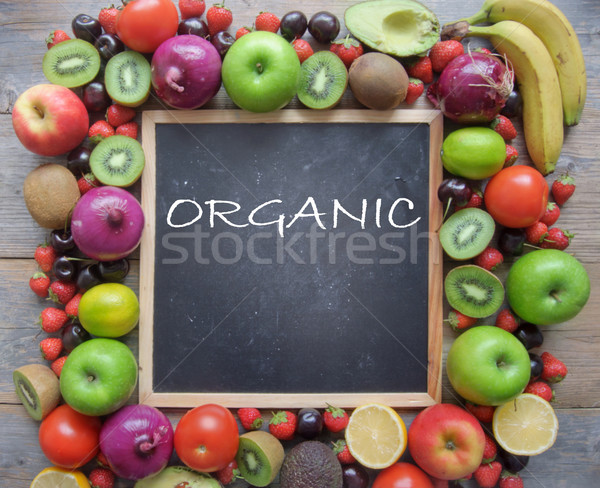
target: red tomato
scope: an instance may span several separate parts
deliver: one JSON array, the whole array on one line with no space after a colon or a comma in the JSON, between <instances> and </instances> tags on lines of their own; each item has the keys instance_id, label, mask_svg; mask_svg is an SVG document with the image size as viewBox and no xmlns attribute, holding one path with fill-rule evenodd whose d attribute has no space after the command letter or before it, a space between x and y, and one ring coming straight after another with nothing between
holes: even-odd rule
<instances>
[{"instance_id":1,"label":"red tomato","mask_svg":"<svg viewBox=\"0 0 600 488\"><path fill-rule=\"evenodd\" d=\"M162 42L174 36L178 30L179 17L177 9L171 0L135 0L128 3L118 15L116 29L116 33L126 46L133 50L143 53L153 53Z\"/></svg>"},{"instance_id":2,"label":"red tomato","mask_svg":"<svg viewBox=\"0 0 600 488\"><path fill-rule=\"evenodd\" d=\"M239 444L239 435L237 423L232 413L224 407L216 404L206 404L195 408L187 412L178 423L174 435L174 444L177 454L182 461L192 469L202 472L214 472L227 466L234 458L237 452Z\"/></svg>"},{"instance_id":3,"label":"red tomato","mask_svg":"<svg viewBox=\"0 0 600 488\"><path fill-rule=\"evenodd\" d=\"M101 422L99 418L85 415L74 410L67 403L57 407L41 422L39 430L39 440L42 451L53 464L66 469L77 469L90 461L97 455L99 448L99 435L101 427Z\"/></svg>"},{"instance_id":4,"label":"red tomato","mask_svg":"<svg viewBox=\"0 0 600 488\"><path fill-rule=\"evenodd\" d=\"M404 462L400 462L382 470L376 477L371 488L434 488L432 481L420 468L412 464Z\"/></svg>"},{"instance_id":5,"label":"red tomato","mask_svg":"<svg viewBox=\"0 0 600 488\"><path fill-rule=\"evenodd\" d=\"M548 184L540 172L530 166L518 165L503 169L491 178L486 187L484 193L485 207L497 223L510 228L522 228L533 224L543 216L547 205L549 189Z\"/></svg>"}]
</instances>

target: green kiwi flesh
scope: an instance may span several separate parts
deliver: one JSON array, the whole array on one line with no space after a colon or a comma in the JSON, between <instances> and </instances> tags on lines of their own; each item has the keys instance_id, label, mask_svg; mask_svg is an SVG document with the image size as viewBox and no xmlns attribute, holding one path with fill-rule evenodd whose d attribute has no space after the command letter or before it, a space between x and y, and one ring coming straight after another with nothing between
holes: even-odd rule
<instances>
[{"instance_id":1,"label":"green kiwi flesh","mask_svg":"<svg viewBox=\"0 0 600 488\"><path fill-rule=\"evenodd\" d=\"M269 485L275 478L279 472L284 459L284 449L280 441L267 431L250 431L240 436L238 451L236 457L236 461L242 477L251 485L257 487L264 487Z\"/></svg>"},{"instance_id":2,"label":"green kiwi flesh","mask_svg":"<svg viewBox=\"0 0 600 488\"><path fill-rule=\"evenodd\" d=\"M137 181L141 175L145 165L145 156L141 145L137 140L127 136L121 135L113 135L101 141L92 151L90 158L90 168L95 177L102 183L106 185L121 187L126 187L131 185Z\"/></svg>"},{"instance_id":3,"label":"green kiwi flesh","mask_svg":"<svg viewBox=\"0 0 600 488\"><path fill-rule=\"evenodd\" d=\"M478 266L472 265L464 265L452 269L445 278L444 287L447 300L451 307L470 317L477 318L482 318L490 316L498 310L504 301L504 288L500 280L492 273Z\"/></svg>"},{"instance_id":4,"label":"green kiwi flesh","mask_svg":"<svg viewBox=\"0 0 600 488\"><path fill-rule=\"evenodd\" d=\"M346 89L348 81L348 73L344 64L337 55L329 51L318 51L303 62L301 68L298 95L299 100L306 106L313 109L328 109L333 107L339 103Z\"/></svg>"},{"instance_id":5,"label":"green kiwi flesh","mask_svg":"<svg viewBox=\"0 0 600 488\"><path fill-rule=\"evenodd\" d=\"M34 363L23 366L13 371L13 379L16 393L30 416L35 420L39 421L46 417L59 403L61 397L58 377L50 368L42 364L38 364Z\"/></svg>"},{"instance_id":6,"label":"green kiwi flesh","mask_svg":"<svg viewBox=\"0 0 600 488\"><path fill-rule=\"evenodd\" d=\"M79 39L71 39L59 43L49 49L43 57L42 68L44 74L51 83L61 85L68 88L78 87L86 84L92 81L98 75L101 65L101 61L100 56L96 48L89 42Z\"/></svg>"},{"instance_id":7,"label":"green kiwi flesh","mask_svg":"<svg viewBox=\"0 0 600 488\"><path fill-rule=\"evenodd\" d=\"M109 60L105 69L105 87L110 97L116 102L122 105L133 107L137 107L146 101L150 93L151 81L151 68L150 64L142 54L134 51L125 51L116 55Z\"/></svg>"},{"instance_id":8,"label":"green kiwi flesh","mask_svg":"<svg viewBox=\"0 0 600 488\"><path fill-rule=\"evenodd\" d=\"M452 258L456 260L466 260L474 257L483 252L490 242L493 236L495 229L495 224L493 218L486 212L478 208L468 208L458 211L449 217L442 226L439 234L440 242L446 253Z\"/></svg>"}]
</instances>

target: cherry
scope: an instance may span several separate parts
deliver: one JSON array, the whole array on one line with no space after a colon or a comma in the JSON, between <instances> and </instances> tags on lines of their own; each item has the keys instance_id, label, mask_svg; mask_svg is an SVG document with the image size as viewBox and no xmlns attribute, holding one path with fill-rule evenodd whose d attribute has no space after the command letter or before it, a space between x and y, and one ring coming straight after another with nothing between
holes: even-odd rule
<instances>
[{"instance_id":1,"label":"cherry","mask_svg":"<svg viewBox=\"0 0 600 488\"><path fill-rule=\"evenodd\" d=\"M94 45L103 59L108 60L117 54L125 50L125 46L123 42L115 34L105 33L98 37Z\"/></svg>"},{"instance_id":2,"label":"cherry","mask_svg":"<svg viewBox=\"0 0 600 488\"><path fill-rule=\"evenodd\" d=\"M63 329L61 333L61 337L63 342L63 346L66 352L70 352L83 342L91 338L90 334L79 323L75 322L66 325Z\"/></svg>"},{"instance_id":3,"label":"cherry","mask_svg":"<svg viewBox=\"0 0 600 488\"><path fill-rule=\"evenodd\" d=\"M80 290L86 291L95 286L102 283L98 270L98 265L95 263L87 266L81 269L78 275L77 280L77 285Z\"/></svg>"},{"instance_id":4,"label":"cherry","mask_svg":"<svg viewBox=\"0 0 600 488\"><path fill-rule=\"evenodd\" d=\"M75 243L72 235L69 229L58 229L52 231L50 235L50 244L58 253L63 254L75 249Z\"/></svg>"},{"instance_id":5,"label":"cherry","mask_svg":"<svg viewBox=\"0 0 600 488\"><path fill-rule=\"evenodd\" d=\"M86 41L92 44L94 44L96 40L102 33L102 26L98 20L86 14L79 14L73 19L71 24L74 35L78 38Z\"/></svg>"},{"instance_id":6,"label":"cherry","mask_svg":"<svg viewBox=\"0 0 600 488\"><path fill-rule=\"evenodd\" d=\"M500 113L505 116L509 118L519 117L522 112L522 98L520 92L517 90L513 90L508 97L503 108Z\"/></svg>"},{"instance_id":7,"label":"cherry","mask_svg":"<svg viewBox=\"0 0 600 488\"><path fill-rule=\"evenodd\" d=\"M319 42L325 44L335 40L340 30L340 23L338 18L332 13L325 11L321 11L314 14L309 21L308 26L309 33Z\"/></svg>"},{"instance_id":8,"label":"cherry","mask_svg":"<svg viewBox=\"0 0 600 488\"><path fill-rule=\"evenodd\" d=\"M211 42L218 52L222 59L223 59L225 55L231 46L235 41L235 39L229 32L225 31L220 31L211 37Z\"/></svg>"},{"instance_id":9,"label":"cherry","mask_svg":"<svg viewBox=\"0 0 600 488\"><path fill-rule=\"evenodd\" d=\"M516 330L514 334L523 344L527 350L537 347L542 346L544 339L543 334L537 325L529 323L522 323Z\"/></svg>"},{"instance_id":10,"label":"cherry","mask_svg":"<svg viewBox=\"0 0 600 488\"><path fill-rule=\"evenodd\" d=\"M104 282L122 282L130 270L129 261L125 258L115 261L99 262L97 266L99 278Z\"/></svg>"},{"instance_id":11,"label":"cherry","mask_svg":"<svg viewBox=\"0 0 600 488\"><path fill-rule=\"evenodd\" d=\"M210 37L208 27L205 21L197 17L191 17L180 21L178 28L178 35L185 35L189 34L194 35L207 39Z\"/></svg>"},{"instance_id":12,"label":"cherry","mask_svg":"<svg viewBox=\"0 0 600 488\"><path fill-rule=\"evenodd\" d=\"M97 81L93 81L84 87L83 92L83 102L88 112L103 112L112 104L112 100L107 91L103 82Z\"/></svg>"},{"instance_id":13,"label":"cherry","mask_svg":"<svg viewBox=\"0 0 600 488\"><path fill-rule=\"evenodd\" d=\"M280 30L281 34L286 40L291 41L297 38L301 38L307 30L308 22L306 15L299 11L292 11L287 13L281 18L280 25Z\"/></svg>"},{"instance_id":14,"label":"cherry","mask_svg":"<svg viewBox=\"0 0 600 488\"><path fill-rule=\"evenodd\" d=\"M530 381L534 381L540 377L543 371L543 362L541 356L531 352L529 353L531 369Z\"/></svg>"},{"instance_id":15,"label":"cherry","mask_svg":"<svg viewBox=\"0 0 600 488\"><path fill-rule=\"evenodd\" d=\"M366 470L360 465L356 463L345 465L342 466L343 488L367 488L369 485L369 476Z\"/></svg>"},{"instance_id":16,"label":"cherry","mask_svg":"<svg viewBox=\"0 0 600 488\"><path fill-rule=\"evenodd\" d=\"M67 168L78 178L90 172L89 162L91 151L88 147L82 146L78 146L70 152L67 158Z\"/></svg>"},{"instance_id":17,"label":"cherry","mask_svg":"<svg viewBox=\"0 0 600 488\"><path fill-rule=\"evenodd\" d=\"M498 237L498 245L499 249L503 254L507 254L515 256L519 256L523 253L526 237L524 229L503 228Z\"/></svg>"},{"instance_id":18,"label":"cherry","mask_svg":"<svg viewBox=\"0 0 600 488\"><path fill-rule=\"evenodd\" d=\"M321 413L317 410L313 408L303 408L298 412L297 421L297 431L299 435L306 439L314 439L320 434L323 428L323 418Z\"/></svg>"},{"instance_id":19,"label":"cherry","mask_svg":"<svg viewBox=\"0 0 600 488\"><path fill-rule=\"evenodd\" d=\"M53 264L53 272L58 280L68 282L72 282L76 281L79 268L78 262L68 257L63 255L58 257Z\"/></svg>"}]
</instances>

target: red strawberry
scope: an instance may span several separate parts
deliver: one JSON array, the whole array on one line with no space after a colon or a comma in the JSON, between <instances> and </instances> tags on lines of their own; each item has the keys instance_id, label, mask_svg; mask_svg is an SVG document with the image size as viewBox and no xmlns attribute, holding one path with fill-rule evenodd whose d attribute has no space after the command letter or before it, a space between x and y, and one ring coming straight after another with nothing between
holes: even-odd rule
<instances>
[{"instance_id":1,"label":"red strawberry","mask_svg":"<svg viewBox=\"0 0 600 488\"><path fill-rule=\"evenodd\" d=\"M494 271L503 261L503 255L499 250L492 247L488 246L484 251L474 258L474 264L483 268L489 271Z\"/></svg>"},{"instance_id":2,"label":"red strawberry","mask_svg":"<svg viewBox=\"0 0 600 488\"><path fill-rule=\"evenodd\" d=\"M77 292L77 285L73 283L57 280L50 285L49 294L49 298L56 303L60 303L65 305L74 297Z\"/></svg>"},{"instance_id":3,"label":"red strawberry","mask_svg":"<svg viewBox=\"0 0 600 488\"><path fill-rule=\"evenodd\" d=\"M552 194L556 203L560 206L564 205L569 198L571 197L575 190L575 183L574 178L566 174L561 176L553 182L551 188Z\"/></svg>"},{"instance_id":4,"label":"red strawberry","mask_svg":"<svg viewBox=\"0 0 600 488\"><path fill-rule=\"evenodd\" d=\"M245 35L251 32L252 30L247 27L240 27L236 32L235 38L236 40Z\"/></svg>"},{"instance_id":5,"label":"red strawberry","mask_svg":"<svg viewBox=\"0 0 600 488\"><path fill-rule=\"evenodd\" d=\"M474 325L477 321L477 319L468 316L456 310L451 310L449 313L447 321L448 321L452 329L456 331L460 331L468 328Z\"/></svg>"},{"instance_id":6,"label":"red strawberry","mask_svg":"<svg viewBox=\"0 0 600 488\"><path fill-rule=\"evenodd\" d=\"M98 15L98 20L106 33L112 34L116 34L116 28L117 18L121 10L113 5L111 7L107 8L102 8Z\"/></svg>"},{"instance_id":7,"label":"red strawberry","mask_svg":"<svg viewBox=\"0 0 600 488\"><path fill-rule=\"evenodd\" d=\"M448 40L444 41L439 41L430 49L429 56L431 60L433 71L440 73L450 61L460 55L464 54L464 47L458 40Z\"/></svg>"},{"instance_id":8,"label":"red strawberry","mask_svg":"<svg viewBox=\"0 0 600 488\"><path fill-rule=\"evenodd\" d=\"M406 70L409 77L413 77L421 80L423 83L428 84L433 82L433 72L431 59L427 56L423 56L414 63L407 66Z\"/></svg>"},{"instance_id":9,"label":"red strawberry","mask_svg":"<svg viewBox=\"0 0 600 488\"><path fill-rule=\"evenodd\" d=\"M537 395L549 402L553 400L554 396L554 393L551 387L546 382L537 380L539 381L530 382L525 388L524 393L528 393Z\"/></svg>"},{"instance_id":10,"label":"red strawberry","mask_svg":"<svg viewBox=\"0 0 600 488\"><path fill-rule=\"evenodd\" d=\"M297 416L293 413L289 411L279 411L274 414L269 423L269 430L272 435L281 440L290 440L293 438L296 428L297 420Z\"/></svg>"},{"instance_id":11,"label":"red strawberry","mask_svg":"<svg viewBox=\"0 0 600 488\"><path fill-rule=\"evenodd\" d=\"M179 0L178 5L182 20L194 17L201 17L205 10L206 6L204 0Z\"/></svg>"},{"instance_id":12,"label":"red strawberry","mask_svg":"<svg viewBox=\"0 0 600 488\"><path fill-rule=\"evenodd\" d=\"M263 423L263 419L259 410L255 408L241 408L237 410L237 414L243 427L247 430L255 430L260 429Z\"/></svg>"},{"instance_id":13,"label":"red strawberry","mask_svg":"<svg viewBox=\"0 0 600 488\"><path fill-rule=\"evenodd\" d=\"M478 52L486 54L492 54L492 51L489 49L485 47L479 46L472 51L477 52Z\"/></svg>"},{"instance_id":14,"label":"red strawberry","mask_svg":"<svg viewBox=\"0 0 600 488\"><path fill-rule=\"evenodd\" d=\"M109 106L106 113L106 119L109 124L113 127L117 127L130 121L134 119L136 113L135 109L118 104L114 104Z\"/></svg>"},{"instance_id":15,"label":"red strawberry","mask_svg":"<svg viewBox=\"0 0 600 488\"><path fill-rule=\"evenodd\" d=\"M339 432L343 430L347 426L349 421L349 417L347 413L344 409L328 405L327 409L323 412L323 421L326 428L331 432Z\"/></svg>"},{"instance_id":16,"label":"red strawberry","mask_svg":"<svg viewBox=\"0 0 600 488\"><path fill-rule=\"evenodd\" d=\"M83 195L93 188L100 186L101 184L92 173L87 173L77 180L78 187L81 195Z\"/></svg>"},{"instance_id":17,"label":"red strawberry","mask_svg":"<svg viewBox=\"0 0 600 488\"><path fill-rule=\"evenodd\" d=\"M95 468L90 472L89 479L90 484L92 488L113 488L115 480L115 476L113 472L109 469L99 467L101 468Z\"/></svg>"},{"instance_id":18,"label":"red strawberry","mask_svg":"<svg viewBox=\"0 0 600 488\"><path fill-rule=\"evenodd\" d=\"M421 96L424 91L424 85L422 81L417 78L410 77L405 100L404 100L406 104L411 105Z\"/></svg>"},{"instance_id":19,"label":"red strawberry","mask_svg":"<svg viewBox=\"0 0 600 488\"><path fill-rule=\"evenodd\" d=\"M215 472L214 474L217 480L223 485L227 485L231 483L241 476L237 463L234 458L226 467Z\"/></svg>"},{"instance_id":20,"label":"red strawberry","mask_svg":"<svg viewBox=\"0 0 600 488\"><path fill-rule=\"evenodd\" d=\"M479 405L469 402L465 402L465 409L478 419L481 423L491 423L493 419L493 415L495 410L495 406Z\"/></svg>"},{"instance_id":21,"label":"red strawberry","mask_svg":"<svg viewBox=\"0 0 600 488\"><path fill-rule=\"evenodd\" d=\"M280 25L280 20L275 14L268 12L260 12L255 21L255 26L256 30L261 31L267 31L277 33L279 29Z\"/></svg>"},{"instance_id":22,"label":"red strawberry","mask_svg":"<svg viewBox=\"0 0 600 488\"><path fill-rule=\"evenodd\" d=\"M333 442L333 450L341 464L351 464L357 461L355 459L352 455L349 450L345 440L341 439Z\"/></svg>"},{"instance_id":23,"label":"red strawberry","mask_svg":"<svg viewBox=\"0 0 600 488\"><path fill-rule=\"evenodd\" d=\"M546 209L544 214L540 220L544 223L549 227L555 224L560 216L560 207L556 203L552 202L548 202Z\"/></svg>"},{"instance_id":24,"label":"red strawberry","mask_svg":"<svg viewBox=\"0 0 600 488\"><path fill-rule=\"evenodd\" d=\"M53 372L54 372L59 378L64 364L67 359L68 356L64 356L60 357L52 362L50 366Z\"/></svg>"},{"instance_id":25,"label":"red strawberry","mask_svg":"<svg viewBox=\"0 0 600 488\"><path fill-rule=\"evenodd\" d=\"M515 163L518 158L519 154L517 149L513 146L509 144L506 144L506 154L505 161L503 167L507 167L511 166Z\"/></svg>"},{"instance_id":26,"label":"red strawberry","mask_svg":"<svg viewBox=\"0 0 600 488\"><path fill-rule=\"evenodd\" d=\"M99 467L109 468L110 466L108 461L106 457L103 452L100 451L97 456L96 459L97 464L98 462Z\"/></svg>"},{"instance_id":27,"label":"red strawberry","mask_svg":"<svg viewBox=\"0 0 600 488\"><path fill-rule=\"evenodd\" d=\"M466 204L462 206L456 205L454 210L460 210L466 208L483 208L483 196L480 190L475 190L471 192L471 196L469 200Z\"/></svg>"},{"instance_id":28,"label":"red strawberry","mask_svg":"<svg viewBox=\"0 0 600 488\"><path fill-rule=\"evenodd\" d=\"M55 29L46 39L47 47L49 49L55 45L66 40L71 39L69 35L64 31L59 29Z\"/></svg>"},{"instance_id":29,"label":"red strawberry","mask_svg":"<svg viewBox=\"0 0 600 488\"><path fill-rule=\"evenodd\" d=\"M48 273L52 270L53 264L57 256L57 254L54 248L45 243L38 246L34 253L34 258L40 268L44 273Z\"/></svg>"},{"instance_id":30,"label":"red strawberry","mask_svg":"<svg viewBox=\"0 0 600 488\"><path fill-rule=\"evenodd\" d=\"M357 40L347 35L345 38L333 41L330 46L330 51L337 55L343 62L347 69L349 69L353 61L362 55L364 51L362 44Z\"/></svg>"},{"instance_id":31,"label":"red strawberry","mask_svg":"<svg viewBox=\"0 0 600 488\"><path fill-rule=\"evenodd\" d=\"M54 333L58 331L65 325L68 320L68 314L63 310L58 308L52 307L47 307L40 313L40 317L39 322L41 326L42 330L48 333Z\"/></svg>"},{"instance_id":32,"label":"red strawberry","mask_svg":"<svg viewBox=\"0 0 600 488\"><path fill-rule=\"evenodd\" d=\"M58 358L62 351L63 347L62 339L54 337L50 337L43 339L40 343L40 349L43 359L53 361Z\"/></svg>"},{"instance_id":33,"label":"red strawberry","mask_svg":"<svg viewBox=\"0 0 600 488\"><path fill-rule=\"evenodd\" d=\"M79 303L82 297L82 293L78 293L66 304L65 308L65 311L70 318L76 318L78 315L78 309Z\"/></svg>"},{"instance_id":34,"label":"red strawberry","mask_svg":"<svg viewBox=\"0 0 600 488\"><path fill-rule=\"evenodd\" d=\"M37 295L42 298L47 298L50 284L50 280L47 275L43 272L37 272L30 278L29 285L32 291Z\"/></svg>"},{"instance_id":35,"label":"red strawberry","mask_svg":"<svg viewBox=\"0 0 600 488\"><path fill-rule=\"evenodd\" d=\"M491 436L486 433L484 433L485 438L484 451L483 450L482 464L488 464L495 460L497 455L497 446L495 440Z\"/></svg>"},{"instance_id":36,"label":"red strawberry","mask_svg":"<svg viewBox=\"0 0 600 488\"><path fill-rule=\"evenodd\" d=\"M538 245L542 243L542 242L548 234L548 228L546 224L540 221L538 221L533 224L525 228L525 234L527 242L533 245Z\"/></svg>"},{"instance_id":37,"label":"red strawberry","mask_svg":"<svg viewBox=\"0 0 600 488\"><path fill-rule=\"evenodd\" d=\"M232 23L233 19L232 12L222 4L216 4L210 7L207 12L206 15L207 22L210 35L212 36L221 31L227 30Z\"/></svg>"},{"instance_id":38,"label":"red strawberry","mask_svg":"<svg viewBox=\"0 0 600 488\"><path fill-rule=\"evenodd\" d=\"M549 352L543 352L541 356L544 365L542 374L541 375L541 379L546 381L549 383L557 383L563 380L567 375L568 371L566 365L562 361L558 359Z\"/></svg>"},{"instance_id":39,"label":"red strawberry","mask_svg":"<svg viewBox=\"0 0 600 488\"><path fill-rule=\"evenodd\" d=\"M518 328L519 324L518 318L514 314L510 309L506 308L499 312L496 318L495 325L505 330L510 333L512 333Z\"/></svg>"},{"instance_id":40,"label":"red strawberry","mask_svg":"<svg viewBox=\"0 0 600 488\"><path fill-rule=\"evenodd\" d=\"M543 241L539 246L545 249L552 249L565 250L569 246L571 238L575 236L568 231L564 231L557 227L554 227L550 229L549 228L547 236L545 236Z\"/></svg>"},{"instance_id":41,"label":"red strawberry","mask_svg":"<svg viewBox=\"0 0 600 488\"><path fill-rule=\"evenodd\" d=\"M491 124L491 128L501 135L506 142L508 142L517 137L517 132L513 124L510 119L503 115L497 115Z\"/></svg>"},{"instance_id":42,"label":"red strawberry","mask_svg":"<svg viewBox=\"0 0 600 488\"><path fill-rule=\"evenodd\" d=\"M494 488L499 480L502 469L502 465L497 461L493 461L492 463L486 464L481 464L476 470L473 475L474 475L475 479L481 488Z\"/></svg>"},{"instance_id":43,"label":"red strawberry","mask_svg":"<svg viewBox=\"0 0 600 488\"><path fill-rule=\"evenodd\" d=\"M500 476L499 484L499 488L523 488L524 486L523 481L519 474L520 473L514 473L504 470Z\"/></svg>"},{"instance_id":44,"label":"red strawberry","mask_svg":"<svg viewBox=\"0 0 600 488\"><path fill-rule=\"evenodd\" d=\"M115 129L105 120L99 120L92 124L88 132L88 136L92 142L97 143L106 138L111 136L115 134Z\"/></svg>"},{"instance_id":45,"label":"red strawberry","mask_svg":"<svg viewBox=\"0 0 600 488\"><path fill-rule=\"evenodd\" d=\"M296 39L291 43L296 52L301 63L303 63L306 59L314 54L313 48L311 46L306 40L300 39Z\"/></svg>"},{"instance_id":46,"label":"red strawberry","mask_svg":"<svg viewBox=\"0 0 600 488\"><path fill-rule=\"evenodd\" d=\"M137 140L138 132L138 125L136 121L131 121L117 127L115 131L116 134L130 137Z\"/></svg>"}]
</instances>

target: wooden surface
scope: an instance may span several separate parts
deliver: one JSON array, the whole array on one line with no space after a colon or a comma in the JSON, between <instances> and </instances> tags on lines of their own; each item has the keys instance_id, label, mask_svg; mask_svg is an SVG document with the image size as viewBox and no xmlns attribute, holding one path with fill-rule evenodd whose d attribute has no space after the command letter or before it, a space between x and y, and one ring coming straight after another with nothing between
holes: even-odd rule
<instances>
[{"instance_id":1,"label":"wooden surface","mask_svg":"<svg viewBox=\"0 0 600 488\"><path fill-rule=\"evenodd\" d=\"M16 367L31 362L41 362L37 345L41 337L36 320L45 303L29 291L27 281L34 271L33 250L47 235L31 219L24 205L21 189L23 180L28 171L45 161L64 162L64 158L45 158L34 155L23 148L13 134L10 114L17 96L28 87L46 81L41 70L41 60L46 49L44 39L55 27L70 31L71 18L80 13L95 15L103 5L94 1L54 0L25 0L17 2L3 1L0 5L0 136L3 145L0 154L0 302L2 309L0 320L0 485L17 488L26 487L37 472L49 464L41 452L37 440L38 424L28 417L14 393L11 375ZM574 26L583 48L588 74L588 100L580 125L566 130L564 147L556 173L568 171L577 179L577 192L563 209L559 224L575 234L570 250L586 266L592 282L592 294L586 308L571 322L544 328L545 342L538 352L547 350L564 360L569 369L569 376L555 388L555 404L560 424L557 442L551 450L531 460L524 474L526 487L552 487L589 488L597 485L600 474L600 335L598 327L600 288L600 211L598 207L600 136L600 3L596 0L555 0L555 4L564 12ZM251 25L254 17L262 10L270 10L281 16L289 10L300 8L309 16L325 8L340 16L352 2L339 0L294 2L279 0L227 0L234 14L233 33L240 26ZM444 23L469 15L478 10L482 0L424 0ZM234 108L223 90L209 103L208 108ZM443 373L442 397L445 402L459 401ZM135 259L127 283L138 291L138 263ZM444 331L444 358L455 335L445 326ZM342 101L341 108L359 108L349 92ZM523 141L521 136L515 141L523 162L528 162ZM137 330L125 339L137 355ZM167 412L175 424L182 412L175 409ZM415 412L401 411L407 425L414 418ZM504 278L509 265L507 261L497 273ZM150 100L145 107L161 108L156 101ZM430 107L422 98L416 108ZM133 486L124 480L118 486Z\"/></svg>"}]
</instances>

